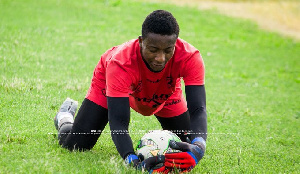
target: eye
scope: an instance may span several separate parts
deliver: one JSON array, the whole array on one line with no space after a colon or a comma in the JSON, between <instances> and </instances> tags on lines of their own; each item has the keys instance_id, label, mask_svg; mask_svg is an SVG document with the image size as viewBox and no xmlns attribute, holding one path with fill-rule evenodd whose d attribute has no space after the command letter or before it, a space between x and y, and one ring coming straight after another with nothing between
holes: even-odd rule
<instances>
[{"instance_id":1,"label":"eye","mask_svg":"<svg viewBox=\"0 0 300 174\"><path fill-rule=\"evenodd\" d=\"M150 49L148 50L152 53L156 53L157 51L157 49Z\"/></svg>"},{"instance_id":2,"label":"eye","mask_svg":"<svg viewBox=\"0 0 300 174\"><path fill-rule=\"evenodd\" d=\"M165 53L168 54L172 53L173 49L171 48L169 48L165 50Z\"/></svg>"}]
</instances>

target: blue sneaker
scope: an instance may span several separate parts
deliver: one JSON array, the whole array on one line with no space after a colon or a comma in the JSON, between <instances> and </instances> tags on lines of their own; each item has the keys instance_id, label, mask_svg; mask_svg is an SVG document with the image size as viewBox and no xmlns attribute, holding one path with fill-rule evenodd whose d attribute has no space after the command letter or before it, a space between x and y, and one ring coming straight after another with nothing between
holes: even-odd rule
<instances>
[{"instance_id":1,"label":"blue sneaker","mask_svg":"<svg viewBox=\"0 0 300 174\"><path fill-rule=\"evenodd\" d=\"M60 108L60 109L54 118L54 124L57 130L59 130L59 129L63 124L68 123L73 123L74 121L74 117L77 110L78 104L78 102L69 98L67 98L63 103Z\"/></svg>"}]
</instances>

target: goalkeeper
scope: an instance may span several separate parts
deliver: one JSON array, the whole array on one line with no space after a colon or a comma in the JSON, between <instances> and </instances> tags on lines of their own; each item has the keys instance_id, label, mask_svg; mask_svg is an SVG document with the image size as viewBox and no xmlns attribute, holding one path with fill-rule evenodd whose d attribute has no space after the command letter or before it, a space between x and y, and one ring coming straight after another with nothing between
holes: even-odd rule
<instances>
[{"instance_id":1,"label":"goalkeeper","mask_svg":"<svg viewBox=\"0 0 300 174\"><path fill-rule=\"evenodd\" d=\"M68 98L62 105L54 120L58 133L59 144L63 147L72 150L88 150L93 148L106 125L110 125L112 139L121 157L128 163L136 167L144 168L150 171L167 172L175 166L182 171L190 171L204 155L207 135L207 126L206 103L204 80L204 63L199 51L191 45L179 37L179 25L171 13L163 10L155 10L147 16L142 25L142 35L121 45L113 47L103 54L94 70L90 87L74 120L75 113L77 109L77 102ZM142 161L135 155L131 138L129 134L118 134L114 132L128 132L131 108L145 116L155 115L163 129L172 131L178 135L183 142L171 142L170 146L175 149L181 150L182 152L167 154L163 156L153 157ZM153 170L154 164L164 162L164 166ZM181 78L184 82L186 98L184 97L181 85Z\"/></svg>"}]
</instances>

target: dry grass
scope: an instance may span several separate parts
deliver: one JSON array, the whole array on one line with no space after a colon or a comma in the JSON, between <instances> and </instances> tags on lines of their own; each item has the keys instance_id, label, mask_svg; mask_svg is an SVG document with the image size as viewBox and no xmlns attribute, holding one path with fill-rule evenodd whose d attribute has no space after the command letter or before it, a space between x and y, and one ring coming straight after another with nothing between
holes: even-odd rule
<instances>
[{"instance_id":1,"label":"dry grass","mask_svg":"<svg viewBox=\"0 0 300 174\"><path fill-rule=\"evenodd\" d=\"M147 0L153 2L159 2L170 3L179 5L184 6L190 6L197 7L200 9L217 9L219 12L230 16L243 18L250 19L257 22L257 23L261 28L277 32L283 35L291 37L295 39L300 40L300 1L296 1L270 0L260 1L256 0L252 1L230 0L185 0L186 1L178 0Z\"/></svg>"}]
</instances>

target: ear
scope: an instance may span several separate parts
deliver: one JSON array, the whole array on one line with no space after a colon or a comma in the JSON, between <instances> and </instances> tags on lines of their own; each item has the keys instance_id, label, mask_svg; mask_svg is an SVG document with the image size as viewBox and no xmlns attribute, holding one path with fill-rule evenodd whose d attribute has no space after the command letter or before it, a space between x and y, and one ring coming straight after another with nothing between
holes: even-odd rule
<instances>
[{"instance_id":1,"label":"ear","mask_svg":"<svg viewBox=\"0 0 300 174\"><path fill-rule=\"evenodd\" d=\"M138 38L139 42L139 46L142 47L142 44L143 40L142 36L139 36Z\"/></svg>"}]
</instances>

